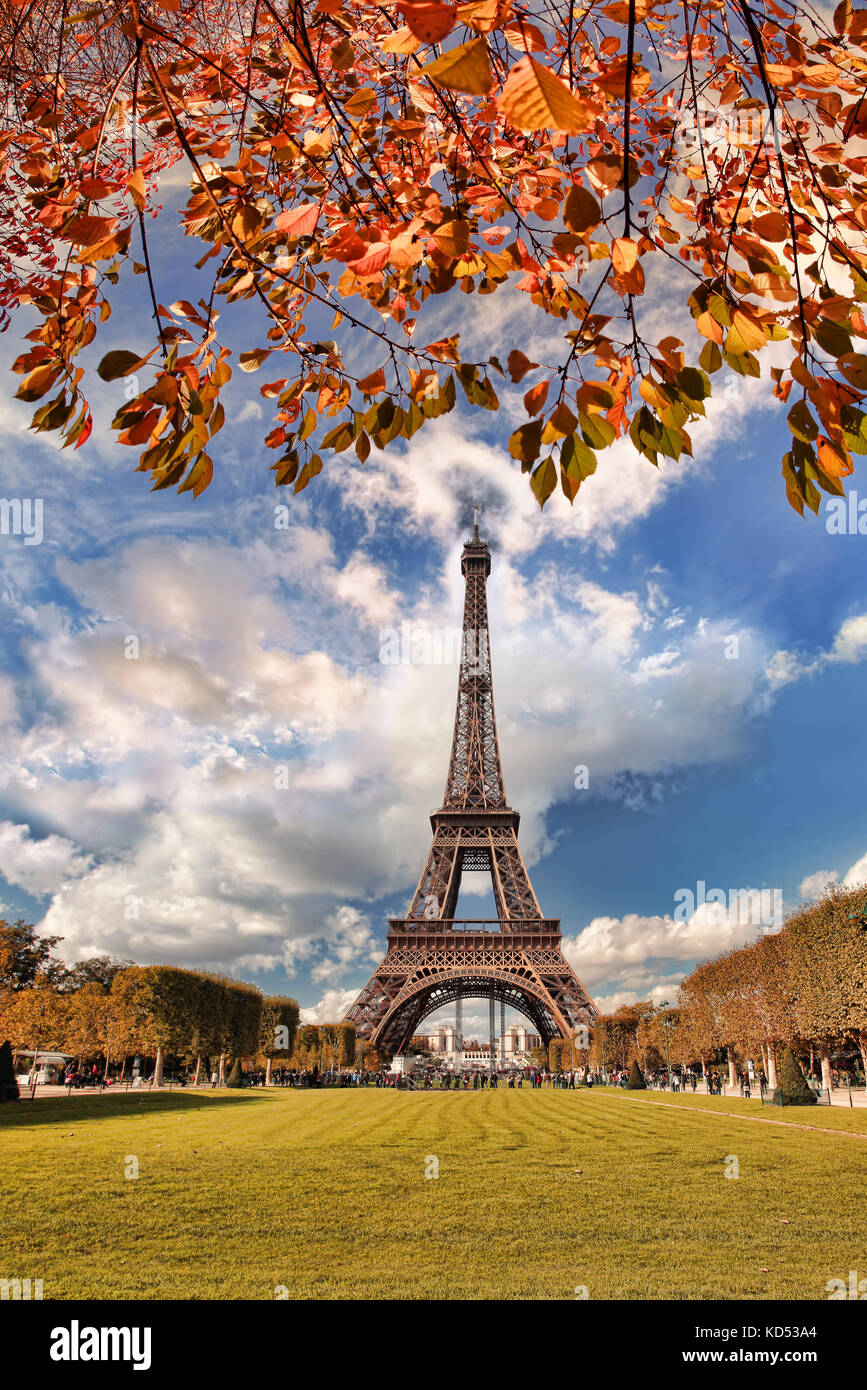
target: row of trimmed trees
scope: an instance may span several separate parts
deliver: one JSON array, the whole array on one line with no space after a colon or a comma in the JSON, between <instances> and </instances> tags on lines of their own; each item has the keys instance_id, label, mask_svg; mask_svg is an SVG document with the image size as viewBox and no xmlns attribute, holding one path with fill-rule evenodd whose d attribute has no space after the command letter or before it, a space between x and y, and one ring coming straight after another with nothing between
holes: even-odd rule
<instances>
[{"instance_id":1,"label":"row of trimmed trees","mask_svg":"<svg viewBox=\"0 0 867 1390\"><path fill-rule=\"evenodd\" d=\"M0 991L0 1038L8 1038L14 1049L61 1052L80 1059L103 1058L105 1069L137 1054L154 1060L154 1084L161 1084L166 1057L177 1057L193 1069L196 1083L213 1068L224 1083L228 1065L234 1062L264 1065L268 1083L275 1059L288 1066L325 1068L353 1065L356 1051L354 1027L344 1023L299 1026L299 1006L293 998L263 995L255 986L215 974L166 966L131 966L118 971L108 987L91 982L72 992L58 991L48 974L39 972L25 989Z\"/></svg>"},{"instance_id":2,"label":"row of trimmed trees","mask_svg":"<svg viewBox=\"0 0 867 1390\"><path fill-rule=\"evenodd\" d=\"M867 916L864 889L846 891L836 886L791 916L780 933L766 936L699 966L681 985L681 1025L693 1050L700 1056L713 1048L725 1047L731 1065L739 1054L761 1055L770 1086L776 1086L777 1054L787 1043L797 1051L814 1053L820 1061L823 1087L831 1087L831 1053L848 1045L858 1048L867 1073Z\"/></svg>"},{"instance_id":3,"label":"row of trimmed trees","mask_svg":"<svg viewBox=\"0 0 867 1390\"><path fill-rule=\"evenodd\" d=\"M630 1005L602 1018L592 1034L590 1064L609 1068L627 1069L636 1057L647 1071L678 1065L700 1065L703 1072L725 1058L732 1084L739 1064L749 1058L761 1063L770 1086L777 1087L778 1059L786 1045L803 1058L819 1061L823 1087L832 1087L832 1053L857 1048L867 1075L867 903L864 889L845 890L835 885L816 901L804 905L789 917L782 930L702 963L681 982L679 1007L658 1009L649 1003Z\"/></svg>"}]
</instances>

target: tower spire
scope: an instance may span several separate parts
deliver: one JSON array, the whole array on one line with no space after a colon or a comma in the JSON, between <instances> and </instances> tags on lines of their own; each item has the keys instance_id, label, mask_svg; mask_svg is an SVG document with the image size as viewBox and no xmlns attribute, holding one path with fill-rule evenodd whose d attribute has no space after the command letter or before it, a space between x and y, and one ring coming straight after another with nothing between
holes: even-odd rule
<instances>
[{"instance_id":1,"label":"tower spire","mask_svg":"<svg viewBox=\"0 0 867 1390\"><path fill-rule=\"evenodd\" d=\"M473 539L464 545L460 566L465 579L465 592L461 652L453 743L442 809L505 807L506 801L495 722L486 589L486 581L491 569L490 552L487 543L479 539L476 520Z\"/></svg>"}]
</instances>

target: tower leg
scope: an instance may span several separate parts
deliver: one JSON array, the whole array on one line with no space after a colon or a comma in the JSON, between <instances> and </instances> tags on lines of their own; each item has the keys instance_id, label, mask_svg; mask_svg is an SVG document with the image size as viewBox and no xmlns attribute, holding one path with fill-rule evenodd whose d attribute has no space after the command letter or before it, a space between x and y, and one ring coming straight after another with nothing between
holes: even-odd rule
<instances>
[{"instance_id":1,"label":"tower leg","mask_svg":"<svg viewBox=\"0 0 867 1390\"><path fill-rule=\"evenodd\" d=\"M495 1052L495 1025L496 1003L494 991L492 986L489 1001L489 1066L492 1074L496 1069Z\"/></svg>"},{"instance_id":2,"label":"tower leg","mask_svg":"<svg viewBox=\"0 0 867 1390\"><path fill-rule=\"evenodd\" d=\"M455 1051L456 1057L455 1061L456 1069L459 1064L459 1059L463 1049L462 1008L462 1000L459 996L455 1003Z\"/></svg>"}]
</instances>

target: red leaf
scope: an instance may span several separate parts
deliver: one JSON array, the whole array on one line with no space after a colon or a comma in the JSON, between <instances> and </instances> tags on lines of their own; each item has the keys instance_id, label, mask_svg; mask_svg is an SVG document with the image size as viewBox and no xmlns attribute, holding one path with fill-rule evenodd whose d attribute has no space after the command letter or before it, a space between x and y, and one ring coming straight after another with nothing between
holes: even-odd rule
<instances>
[{"instance_id":1,"label":"red leaf","mask_svg":"<svg viewBox=\"0 0 867 1390\"><path fill-rule=\"evenodd\" d=\"M509 354L507 365L513 383L519 383L527 373L540 365L527 358L525 354L518 349L513 349Z\"/></svg>"},{"instance_id":2,"label":"red leaf","mask_svg":"<svg viewBox=\"0 0 867 1390\"><path fill-rule=\"evenodd\" d=\"M367 248L366 254L356 261L348 262L348 267L355 275L363 277L377 274L387 263L389 256L390 242L376 242Z\"/></svg>"},{"instance_id":3,"label":"red leaf","mask_svg":"<svg viewBox=\"0 0 867 1390\"><path fill-rule=\"evenodd\" d=\"M429 44L438 43L449 34L455 24L457 16L454 6L440 3L435 0L428 3L411 3L404 0L396 6L405 19L408 27L414 36L423 42Z\"/></svg>"},{"instance_id":4,"label":"red leaf","mask_svg":"<svg viewBox=\"0 0 867 1390\"><path fill-rule=\"evenodd\" d=\"M274 226L275 230L284 231L291 237L297 237L311 234L316 226L320 209L317 203L309 203L283 212L275 219Z\"/></svg>"}]
</instances>

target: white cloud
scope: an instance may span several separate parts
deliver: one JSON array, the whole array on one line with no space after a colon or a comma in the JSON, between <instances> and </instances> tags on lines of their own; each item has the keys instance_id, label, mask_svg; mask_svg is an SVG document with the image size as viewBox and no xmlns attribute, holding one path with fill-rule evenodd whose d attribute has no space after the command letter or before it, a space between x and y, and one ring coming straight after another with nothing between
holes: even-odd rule
<instances>
[{"instance_id":1,"label":"white cloud","mask_svg":"<svg viewBox=\"0 0 867 1390\"><path fill-rule=\"evenodd\" d=\"M326 931L333 957L320 960L311 970L311 979L316 982L339 979L351 969L363 963L376 964L381 957L382 949L375 939L369 918L350 905L343 905L326 921Z\"/></svg>"},{"instance_id":2,"label":"white cloud","mask_svg":"<svg viewBox=\"0 0 867 1390\"><path fill-rule=\"evenodd\" d=\"M845 889L849 889L867 885L867 851L842 875L837 869L826 869L818 870L806 876L799 885L799 892L802 900L808 901L821 896L824 891L833 885L838 884Z\"/></svg>"},{"instance_id":3,"label":"white cloud","mask_svg":"<svg viewBox=\"0 0 867 1390\"><path fill-rule=\"evenodd\" d=\"M761 931L757 899L750 900L746 894L728 898L727 904L703 903L683 922L669 915L628 914L622 918L597 917L578 936L563 938L563 952L583 984L604 1010L651 998L657 1003L665 997L673 1003L685 968L693 962L711 958L756 937ZM596 997L595 989L604 989L605 993Z\"/></svg>"},{"instance_id":4,"label":"white cloud","mask_svg":"<svg viewBox=\"0 0 867 1390\"><path fill-rule=\"evenodd\" d=\"M0 823L0 872L10 884L20 887L32 895L41 896L54 892L67 880L75 878L85 873L91 862L87 856L82 855L71 841L53 833L40 840L32 840L29 827L5 821Z\"/></svg>"},{"instance_id":5,"label":"white cloud","mask_svg":"<svg viewBox=\"0 0 867 1390\"><path fill-rule=\"evenodd\" d=\"M358 991L353 989L332 988L325 991L321 1000L316 1005L300 1010L300 1021L304 1024L315 1024L340 1021L354 1002Z\"/></svg>"},{"instance_id":6,"label":"white cloud","mask_svg":"<svg viewBox=\"0 0 867 1390\"><path fill-rule=\"evenodd\" d=\"M844 887L848 888L857 887L867 883L867 852L865 852L847 872L843 881Z\"/></svg>"},{"instance_id":7,"label":"white cloud","mask_svg":"<svg viewBox=\"0 0 867 1390\"><path fill-rule=\"evenodd\" d=\"M232 417L232 424L237 425L245 423L248 421L257 421L263 418L263 410L259 402L253 399L248 399L237 414Z\"/></svg>"},{"instance_id":8,"label":"white cloud","mask_svg":"<svg viewBox=\"0 0 867 1390\"><path fill-rule=\"evenodd\" d=\"M839 873L835 870L819 870L805 877L799 886L799 892L803 900L809 900L820 896L826 888L839 881Z\"/></svg>"},{"instance_id":9,"label":"white cloud","mask_svg":"<svg viewBox=\"0 0 867 1390\"><path fill-rule=\"evenodd\" d=\"M774 653L768 666L767 675L772 686L780 686L818 674L827 667L836 664L855 664L867 658L867 614L859 614L846 619L838 631L830 648L826 651L817 653L811 660L798 653L786 650L780 650Z\"/></svg>"}]
</instances>

